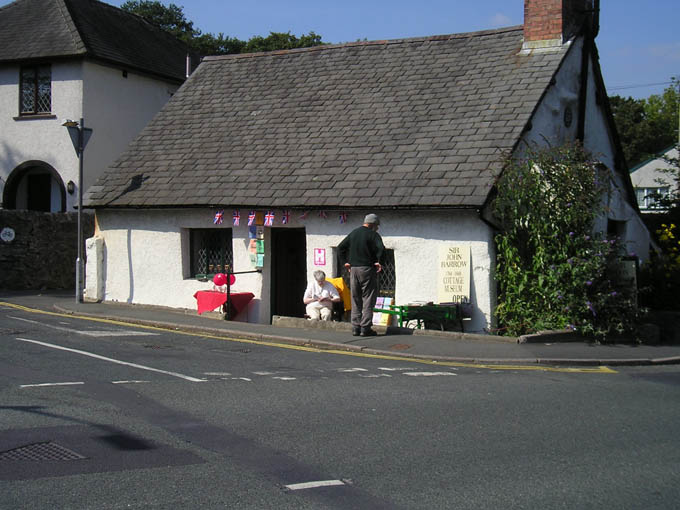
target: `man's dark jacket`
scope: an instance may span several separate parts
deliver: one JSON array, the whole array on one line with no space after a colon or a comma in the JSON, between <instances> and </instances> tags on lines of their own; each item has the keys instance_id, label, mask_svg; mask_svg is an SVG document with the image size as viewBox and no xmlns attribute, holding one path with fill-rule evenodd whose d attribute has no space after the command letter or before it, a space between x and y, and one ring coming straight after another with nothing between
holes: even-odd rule
<instances>
[{"instance_id":1,"label":"man's dark jacket","mask_svg":"<svg viewBox=\"0 0 680 510\"><path fill-rule=\"evenodd\" d=\"M349 262L351 266L372 266L377 262L382 263L385 248L381 237L377 232L370 228L362 225L351 232L345 238L338 246L338 248L341 260Z\"/></svg>"}]
</instances>

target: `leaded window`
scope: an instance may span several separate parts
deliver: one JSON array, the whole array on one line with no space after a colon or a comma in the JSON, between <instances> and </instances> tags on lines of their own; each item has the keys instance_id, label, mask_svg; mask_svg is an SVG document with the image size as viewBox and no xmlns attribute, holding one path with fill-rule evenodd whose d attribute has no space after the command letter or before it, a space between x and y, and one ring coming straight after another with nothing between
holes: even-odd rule
<instances>
[{"instance_id":1,"label":"leaded window","mask_svg":"<svg viewBox=\"0 0 680 510\"><path fill-rule=\"evenodd\" d=\"M23 115L33 115L51 113L51 69L50 65L37 65L35 66L25 66L21 68L20 91L20 113Z\"/></svg>"},{"instance_id":2,"label":"leaded window","mask_svg":"<svg viewBox=\"0 0 680 510\"><path fill-rule=\"evenodd\" d=\"M382 270L378 275L378 286L379 296L394 298L396 289L396 271L394 253L394 249L385 249L383 257ZM337 259L336 260L338 271L336 276L342 276L346 282L350 281L349 271L344 266L345 261L340 259L339 252L336 250Z\"/></svg>"},{"instance_id":3,"label":"leaded window","mask_svg":"<svg viewBox=\"0 0 680 510\"><path fill-rule=\"evenodd\" d=\"M213 229L194 229L190 231L190 248L191 256L190 267L191 277L200 279L207 278L211 278L217 273L225 272L229 269L233 270L232 235L232 230L224 228L215 228Z\"/></svg>"}]
</instances>

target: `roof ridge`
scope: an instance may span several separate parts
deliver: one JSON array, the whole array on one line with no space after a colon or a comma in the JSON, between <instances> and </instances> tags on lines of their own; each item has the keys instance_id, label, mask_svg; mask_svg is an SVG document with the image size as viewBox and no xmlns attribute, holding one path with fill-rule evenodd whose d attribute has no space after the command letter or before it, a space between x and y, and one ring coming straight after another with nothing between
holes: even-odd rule
<instances>
[{"instance_id":1,"label":"roof ridge","mask_svg":"<svg viewBox=\"0 0 680 510\"><path fill-rule=\"evenodd\" d=\"M203 57L202 61L209 61L264 57L265 56L292 54L366 46L381 46L385 45L435 41L440 41L478 37L503 33L519 31L523 30L523 25L518 25L502 28L460 33L393 39L348 42L344 43L330 44L324 44L317 46L262 52L207 56Z\"/></svg>"},{"instance_id":2,"label":"roof ridge","mask_svg":"<svg viewBox=\"0 0 680 510\"><path fill-rule=\"evenodd\" d=\"M84 53L88 53L88 48L82 34L79 29L74 20L66 0L53 0L62 16L68 28L69 33L72 37L74 46L77 51L81 51Z\"/></svg>"}]
</instances>

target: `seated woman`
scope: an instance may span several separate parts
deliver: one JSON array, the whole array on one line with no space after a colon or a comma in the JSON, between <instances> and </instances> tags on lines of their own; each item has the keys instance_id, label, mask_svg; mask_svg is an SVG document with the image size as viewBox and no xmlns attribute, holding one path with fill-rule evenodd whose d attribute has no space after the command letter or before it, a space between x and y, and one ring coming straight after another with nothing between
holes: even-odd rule
<instances>
[{"instance_id":1,"label":"seated woman","mask_svg":"<svg viewBox=\"0 0 680 510\"><path fill-rule=\"evenodd\" d=\"M306 306L306 314L313 320L323 320L327 321L331 319L333 302L339 302L341 298L336 288L330 283L325 280L325 272L318 270L313 273L314 281L309 283L303 297L303 301Z\"/></svg>"}]
</instances>

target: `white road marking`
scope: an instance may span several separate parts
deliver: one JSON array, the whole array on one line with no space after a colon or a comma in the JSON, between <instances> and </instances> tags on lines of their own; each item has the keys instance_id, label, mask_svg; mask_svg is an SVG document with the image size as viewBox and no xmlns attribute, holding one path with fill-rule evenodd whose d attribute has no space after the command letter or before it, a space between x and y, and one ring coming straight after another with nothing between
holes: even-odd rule
<instances>
[{"instance_id":1,"label":"white road marking","mask_svg":"<svg viewBox=\"0 0 680 510\"><path fill-rule=\"evenodd\" d=\"M388 377L388 378L392 377L391 375L387 374L366 374L368 375L362 374L358 374L359 377L366 378L373 378Z\"/></svg>"},{"instance_id":2,"label":"white road marking","mask_svg":"<svg viewBox=\"0 0 680 510\"><path fill-rule=\"evenodd\" d=\"M321 487L336 486L343 486L347 484L341 480L326 480L324 481L317 481L301 483L286 485L285 488L291 491L309 489Z\"/></svg>"},{"instance_id":3,"label":"white road marking","mask_svg":"<svg viewBox=\"0 0 680 510\"><path fill-rule=\"evenodd\" d=\"M433 376L455 376L459 374L457 374L449 372L405 372L402 374L409 376L422 376L426 377Z\"/></svg>"},{"instance_id":4,"label":"white road marking","mask_svg":"<svg viewBox=\"0 0 680 510\"><path fill-rule=\"evenodd\" d=\"M297 378L293 377L276 376L271 378L284 381L288 381L297 380L295 379Z\"/></svg>"},{"instance_id":5,"label":"white road marking","mask_svg":"<svg viewBox=\"0 0 680 510\"><path fill-rule=\"evenodd\" d=\"M380 367L377 369L384 371L405 371L410 370L413 368L411 367Z\"/></svg>"},{"instance_id":6,"label":"white road marking","mask_svg":"<svg viewBox=\"0 0 680 510\"><path fill-rule=\"evenodd\" d=\"M133 384L144 383L148 383L151 381L141 380L123 380L119 381L112 381L112 384Z\"/></svg>"},{"instance_id":7,"label":"white road marking","mask_svg":"<svg viewBox=\"0 0 680 510\"><path fill-rule=\"evenodd\" d=\"M111 337L134 336L159 336L160 333L141 331L135 331L131 330L125 331L104 331L100 330L96 331L88 331L62 327L47 324L19 317L10 316L10 318L26 322L40 325L57 330L69 332L92 337Z\"/></svg>"},{"instance_id":8,"label":"white road marking","mask_svg":"<svg viewBox=\"0 0 680 510\"><path fill-rule=\"evenodd\" d=\"M358 372L365 372L369 370L362 368L348 368L346 369L338 369L339 372L347 373Z\"/></svg>"},{"instance_id":9,"label":"white road marking","mask_svg":"<svg viewBox=\"0 0 680 510\"><path fill-rule=\"evenodd\" d=\"M231 376L231 373L223 372L204 372L204 375L211 376Z\"/></svg>"},{"instance_id":10,"label":"white road marking","mask_svg":"<svg viewBox=\"0 0 680 510\"><path fill-rule=\"evenodd\" d=\"M251 373L261 376L273 375L279 372L260 371L256 371Z\"/></svg>"},{"instance_id":11,"label":"white road marking","mask_svg":"<svg viewBox=\"0 0 680 510\"><path fill-rule=\"evenodd\" d=\"M109 358L85 351L65 347L44 342L17 337L16 339L20 341L36 344L55 349L71 352L114 363L140 369L172 376L187 380L193 382L205 382L205 379L200 379L178 373L158 369L151 367Z\"/></svg>"},{"instance_id":12,"label":"white road marking","mask_svg":"<svg viewBox=\"0 0 680 510\"><path fill-rule=\"evenodd\" d=\"M248 382L252 382L252 379L244 377L233 377L229 378L224 378L224 380L240 380Z\"/></svg>"},{"instance_id":13,"label":"white road marking","mask_svg":"<svg viewBox=\"0 0 680 510\"><path fill-rule=\"evenodd\" d=\"M50 383L30 384L20 385L20 388L39 387L61 386L80 385L84 385L84 382L63 382L59 383Z\"/></svg>"}]
</instances>

